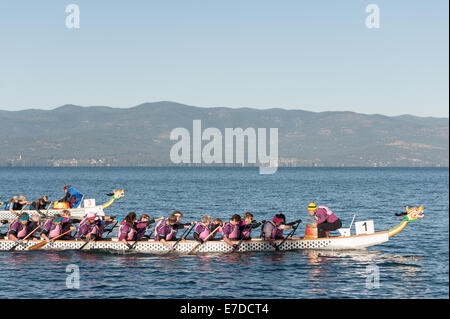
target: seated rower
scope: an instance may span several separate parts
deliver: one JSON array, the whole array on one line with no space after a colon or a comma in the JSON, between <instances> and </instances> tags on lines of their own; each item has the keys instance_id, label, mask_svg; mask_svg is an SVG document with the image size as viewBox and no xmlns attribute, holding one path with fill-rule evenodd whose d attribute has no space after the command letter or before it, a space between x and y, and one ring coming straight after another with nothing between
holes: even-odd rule
<instances>
[{"instance_id":1,"label":"seated rower","mask_svg":"<svg viewBox=\"0 0 450 319\"><path fill-rule=\"evenodd\" d=\"M212 222L210 226L210 231L215 233L208 239L210 240L214 240L218 232L222 232L222 228L224 224L222 220L218 218L215 218ZM215 232L214 232L216 228L220 228Z\"/></svg>"},{"instance_id":2,"label":"seated rower","mask_svg":"<svg viewBox=\"0 0 450 319\"><path fill-rule=\"evenodd\" d=\"M83 194L76 189L70 185L67 185L63 187L65 194L65 196L58 202L64 202L68 203L70 208L77 208L80 206L82 198L83 198Z\"/></svg>"},{"instance_id":3,"label":"seated rower","mask_svg":"<svg viewBox=\"0 0 450 319\"><path fill-rule=\"evenodd\" d=\"M241 236L240 228L239 226L241 222L241 216L237 214L234 214L231 219L230 221L225 223L222 229L222 235L224 242L236 249L237 245L238 244L233 244L232 240L239 240Z\"/></svg>"},{"instance_id":4,"label":"seated rower","mask_svg":"<svg viewBox=\"0 0 450 319\"><path fill-rule=\"evenodd\" d=\"M202 216L201 222L196 225L194 229L194 236L193 234L194 239L202 243L203 243L206 238L211 232L210 226L211 224L211 218L209 215L206 215Z\"/></svg>"},{"instance_id":5,"label":"seated rower","mask_svg":"<svg viewBox=\"0 0 450 319\"><path fill-rule=\"evenodd\" d=\"M64 233L68 231L72 226L74 224L80 223L82 221L79 219L75 218L71 218L71 214L69 210L63 210L61 213L62 218L63 216L62 227L62 233ZM70 233L67 234L61 237L61 240L72 240L73 238L72 234Z\"/></svg>"},{"instance_id":6,"label":"seated rower","mask_svg":"<svg viewBox=\"0 0 450 319\"><path fill-rule=\"evenodd\" d=\"M129 243L129 241L135 240L136 231L135 227L136 219L136 214L135 212L131 212L127 214L127 216L121 222L119 229L118 236L119 234L119 240L129 247L132 247Z\"/></svg>"},{"instance_id":7,"label":"seated rower","mask_svg":"<svg viewBox=\"0 0 450 319\"><path fill-rule=\"evenodd\" d=\"M142 214L138 222L136 222L135 227L136 231L135 240L141 241L142 240L147 240L150 238L147 234L146 236L145 234L147 230L152 224L156 222L164 219L163 217L152 219L150 221L150 216L146 214Z\"/></svg>"},{"instance_id":8,"label":"seated rower","mask_svg":"<svg viewBox=\"0 0 450 319\"><path fill-rule=\"evenodd\" d=\"M177 211L172 212L172 214L171 215L176 217L176 222L173 226L174 233L173 234L173 240L176 240L176 236L178 232L179 229L187 228L191 226L193 223L194 222L186 223L182 223L180 222L181 218L183 215L181 212L176 210Z\"/></svg>"},{"instance_id":9,"label":"seated rower","mask_svg":"<svg viewBox=\"0 0 450 319\"><path fill-rule=\"evenodd\" d=\"M284 238L283 234L283 230L291 228L296 222L285 224L286 218L284 214L276 214L272 221L265 221L262 228L261 233L261 238L268 241L272 246L277 247L274 241L275 240Z\"/></svg>"},{"instance_id":10,"label":"seated rower","mask_svg":"<svg viewBox=\"0 0 450 319\"><path fill-rule=\"evenodd\" d=\"M41 239L49 241L49 240L54 238L62 234L63 232L63 222L64 218L60 214L56 214L50 219L48 219L42 228L41 233ZM67 219L68 226L67 224L66 226L67 230L65 231L72 230L76 230L76 229L70 222L69 224Z\"/></svg>"},{"instance_id":11,"label":"seated rower","mask_svg":"<svg viewBox=\"0 0 450 319\"><path fill-rule=\"evenodd\" d=\"M33 224L33 226L37 227L42 225L41 222L41 218L39 215L35 214L34 214L30 216L30 219ZM42 227L40 227L28 238L34 240L39 240L40 238L40 232L42 231Z\"/></svg>"},{"instance_id":12,"label":"seated rower","mask_svg":"<svg viewBox=\"0 0 450 319\"><path fill-rule=\"evenodd\" d=\"M244 216L244 220L240 222L239 227L240 225L241 238L239 239L246 240L251 240L251 232L253 228L258 228L261 224L261 222L257 223L255 222L257 221L253 221L253 216L250 212L246 212Z\"/></svg>"},{"instance_id":13,"label":"seated rower","mask_svg":"<svg viewBox=\"0 0 450 319\"><path fill-rule=\"evenodd\" d=\"M30 216L26 213L21 213L18 217L18 218L11 222L10 226L8 230L8 238L9 240L18 241L26 237L31 231L36 230L34 229L40 225L30 219Z\"/></svg>"},{"instance_id":14,"label":"seated rower","mask_svg":"<svg viewBox=\"0 0 450 319\"><path fill-rule=\"evenodd\" d=\"M10 199L8 201L5 205L4 209L6 210L10 210L13 207L15 199L16 200L18 200L18 196L15 196Z\"/></svg>"},{"instance_id":15,"label":"seated rower","mask_svg":"<svg viewBox=\"0 0 450 319\"><path fill-rule=\"evenodd\" d=\"M328 207L324 206L318 206L312 201L308 206L308 211L311 216L314 216L317 225L318 237L321 238L327 237L327 232L336 230L342 227L342 223L340 219L336 216L334 214Z\"/></svg>"},{"instance_id":16,"label":"seated rower","mask_svg":"<svg viewBox=\"0 0 450 319\"><path fill-rule=\"evenodd\" d=\"M174 229L173 227L177 221L177 219L175 216L171 215L167 220L164 219L158 222L158 223L155 227L155 241L159 241L165 245L171 250L175 249L173 247L168 241L173 241L174 239L173 235L174 233Z\"/></svg>"},{"instance_id":17,"label":"seated rower","mask_svg":"<svg viewBox=\"0 0 450 319\"><path fill-rule=\"evenodd\" d=\"M102 235L101 226L101 222L98 216L94 213L88 213L88 214L80 223L78 229L77 240L87 239L88 240L100 240Z\"/></svg>"},{"instance_id":18,"label":"seated rower","mask_svg":"<svg viewBox=\"0 0 450 319\"><path fill-rule=\"evenodd\" d=\"M28 205L32 203L26 201L26 197L23 195L19 195L21 196L15 196L11 199L10 200L6 206L9 211L13 213L15 213L15 211L20 211Z\"/></svg>"},{"instance_id":19,"label":"seated rower","mask_svg":"<svg viewBox=\"0 0 450 319\"><path fill-rule=\"evenodd\" d=\"M42 208L44 210L50 202L48 200L48 196L45 195L37 199L30 204L30 208L31 210L35 210L39 212Z\"/></svg>"}]
</instances>

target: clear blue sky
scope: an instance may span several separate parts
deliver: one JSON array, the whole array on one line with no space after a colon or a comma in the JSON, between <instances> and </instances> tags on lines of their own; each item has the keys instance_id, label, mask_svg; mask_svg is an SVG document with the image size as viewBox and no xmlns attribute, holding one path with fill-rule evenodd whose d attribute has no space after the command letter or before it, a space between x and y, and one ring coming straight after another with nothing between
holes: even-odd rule
<instances>
[{"instance_id":1,"label":"clear blue sky","mask_svg":"<svg viewBox=\"0 0 450 319\"><path fill-rule=\"evenodd\" d=\"M362 1L238 0L90 1L83 0L55 1L0 1L0 109L15 110L30 108L50 109L66 104L130 107L145 102L169 100L196 106L212 106L302 109L314 111L348 110L362 113L394 115L405 114L448 117L449 86L448 0L420 1ZM370 3L376 3L381 9L381 29L365 28L365 7ZM67 29L65 7L71 3L80 5L81 29Z\"/></svg>"}]
</instances>

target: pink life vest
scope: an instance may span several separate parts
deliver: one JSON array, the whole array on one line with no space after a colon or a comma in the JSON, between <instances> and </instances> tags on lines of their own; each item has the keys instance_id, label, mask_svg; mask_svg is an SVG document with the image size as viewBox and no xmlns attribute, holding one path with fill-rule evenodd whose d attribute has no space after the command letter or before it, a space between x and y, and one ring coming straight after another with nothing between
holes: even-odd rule
<instances>
[{"instance_id":1,"label":"pink life vest","mask_svg":"<svg viewBox=\"0 0 450 319\"><path fill-rule=\"evenodd\" d=\"M270 233L270 239L278 239L283 237L283 229L278 228L272 221L266 221L262 227L261 230L261 238L266 238L266 231L267 229Z\"/></svg>"},{"instance_id":2,"label":"pink life vest","mask_svg":"<svg viewBox=\"0 0 450 319\"><path fill-rule=\"evenodd\" d=\"M10 224L7 231L8 235L10 232L10 231L14 229L17 233L16 237L19 239L22 239L27 236L28 224L24 226L23 225L23 224L19 222L18 218L15 218ZM8 236L9 239L9 234Z\"/></svg>"},{"instance_id":3,"label":"pink life vest","mask_svg":"<svg viewBox=\"0 0 450 319\"><path fill-rule=\"evenodd\" d=\"M133 226L129 226L126 222L127 221L123 220L119 228L119 238L123 236L124 235L121 235L126 233L125 239L128 241L129 241L133 240L136 233L136 231Z\"/></svg>"},{"instance_id":4,"label":"pink life vest","mask_svg":"<svg viewBox=\"0 0 450 319\"><path fill-rule=\"evenodd\" d=\"M22 238L26 237L27 233L27 225L23 226L21 223L21 225L23 228L17 233L17 237L18 239L22 239Z\"/></svg>"},{"instance_id":5,"label":"pink life vest","mask_svg":"<svg viewBox=\"0 0 450 319\"><path fill-rule=\"evenodd\" d=\"M61 224L57 225L53 223L51 219L49 219L44 225L43 227L44 231L48 231L48 238L51 239L58 236L62 233L62 228Z\"/></svg>"},{"instance_id":6,"label":"pink life vest","mask_svg":"<svg viewBox=\"0 0 450 319\"><path fill-rule=\"evenodd\" d=\"M58 236L62 233L62 228L61 224L55 225L57 224L52 224L49 233L49 237L50 239Z\"/></svg>"},{"instance_id":7,"label":"pink life vest","mask_svg":"<svg viewBox=\"0 0 450 319\"><path fill-rule=\"evenodd\" d=\"M235 226L228 222L226 223L225 223L222 229L222 230L229 229L227 228L231 227L232 231L227 235L228 239L232 240L236 240L240 238L239 224ZM225 236L224 232L223 235Z\"/></svg>"},{"instance_id":8,"label":"pink life vest","mask_svg":"<svg viewBox=\"0 0 450 319\"><path fill-rule=\"evenodd\" d=\"M196 233L197 231L197 227L201 229L204 229L199 233L199 238L203 240L208 237L209 233L210 235L210 231L209 227L208 227L202 223L201 223L197 226L196 227Z\"/></svg>"},{"instance_id":9,"label":"pink life vest","mask_svg":"<svg viewBox=\"0 0 450 319\"><path fill-rule=\"evenodd\" d=\"M163 228L168 227L166 228L170 228L170 230L168 234L162 234L166 237L164 239L167 241L171 240L175 235L176 233L173 228L173 227L167 225L165 219L161 219L155 227L155 241L159 241L159 237L163 232Z\"/></svg>"}]
</instances>

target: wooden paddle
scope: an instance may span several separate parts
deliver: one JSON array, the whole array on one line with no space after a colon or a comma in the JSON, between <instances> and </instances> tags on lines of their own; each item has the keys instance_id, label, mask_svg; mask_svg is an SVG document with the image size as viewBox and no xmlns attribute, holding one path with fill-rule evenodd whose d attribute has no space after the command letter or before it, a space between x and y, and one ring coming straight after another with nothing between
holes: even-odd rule
<instances>
[{"instance_id":1,"label":"wooden paddle","mask_svg":"<svg viewBox=\"0 0 450 319\"><path fill-rule=\"evenodd\" d=\"M35 245L28 248L28 250L35 250L39 249L44 246L48 243L46 240L44 240L39 243ZM71 229L59 235L60 236L55 237L48 242L53 242L57 239L73 231Z\"/></svg>"},{"instance_id":2,"label":"wooden paddle","mask_svg":"<svg viewBox=\"0 0 450 319\"><path fill-rule=\"evenodd\" d=\"M221 227L217 227L214 231L209 234L202 243L200 243L193 248L188 254L192 254L197 248L207 242L207 241L211 236L212 238L212 235Z\"/></svg>"},{"instance_id":3,"label":"wooden paddle","mask_svg":"<svg viewBox=\"0 0 450 319\"><path fill-rule=\"evenodd\" d=\"M24 237L22 241L24 241L32 234L38 229L41 227L40 225L38 226L34 229L26 236ZM18 243L9 250L9 251L13 251L15 250L17 246L21 244L20 242L16 242Z\"/></svg>"}]
</instances>

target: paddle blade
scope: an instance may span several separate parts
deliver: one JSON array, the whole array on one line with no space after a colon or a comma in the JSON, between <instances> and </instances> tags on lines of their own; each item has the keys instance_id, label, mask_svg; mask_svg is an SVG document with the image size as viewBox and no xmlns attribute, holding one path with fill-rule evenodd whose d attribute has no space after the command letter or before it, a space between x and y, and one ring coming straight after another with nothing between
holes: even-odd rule
<instances>
[{"instance_id":1,"label":"paddle blade","mask_svg":"<svg viewBox=\"0 0 450 319\"><path fill-rule=\"evenodd\" d=\"M42 242L32 246L27 249L29 250L35 250L39 249L47 244L47 241L43 240L45 241L42 241Z\"/></svg>"}]
</instances>

